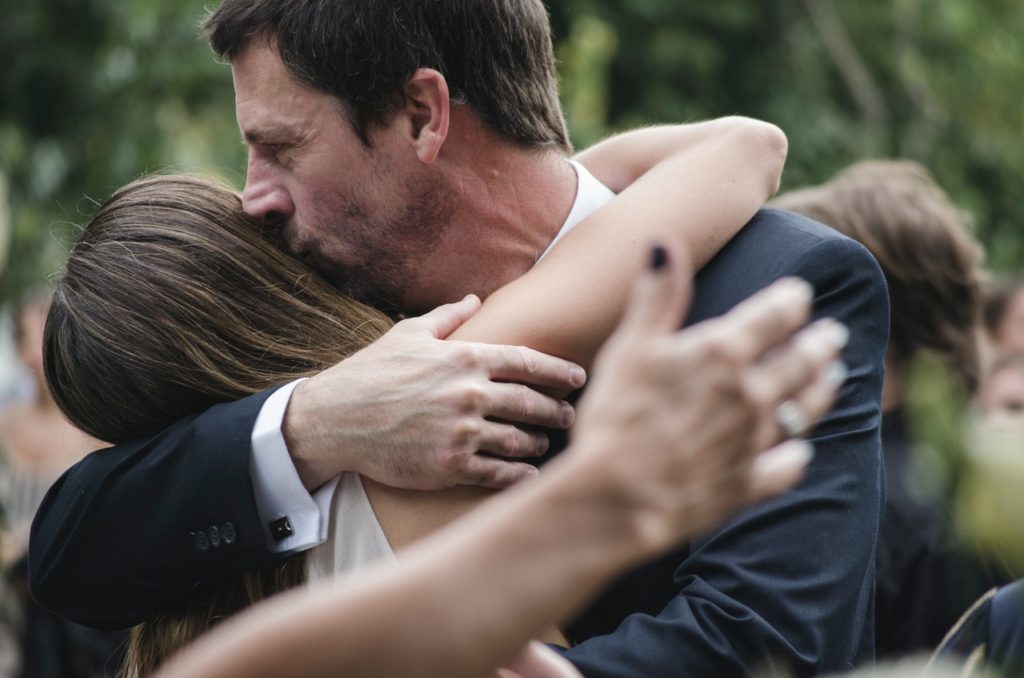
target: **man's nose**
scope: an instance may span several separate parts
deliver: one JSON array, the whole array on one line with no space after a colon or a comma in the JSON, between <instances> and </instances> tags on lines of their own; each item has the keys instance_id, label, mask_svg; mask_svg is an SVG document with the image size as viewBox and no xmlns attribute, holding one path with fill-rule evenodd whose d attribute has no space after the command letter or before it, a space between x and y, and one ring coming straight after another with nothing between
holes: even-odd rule
<instances>
[{"instance_id":1,"label":"man's nose","mask_svg":"<svg viewBox=\"0 0 1024 678\"><path fill-rule=\"evenodd\" d=\"M293 216L295 209L294 204L288 191L282 183L274 178L272 171L256 162L251 161L248 168L245 188L242 194L242 203L243 211L251 217L268 224L284 224Z\"/></svg>"}]
</instances>

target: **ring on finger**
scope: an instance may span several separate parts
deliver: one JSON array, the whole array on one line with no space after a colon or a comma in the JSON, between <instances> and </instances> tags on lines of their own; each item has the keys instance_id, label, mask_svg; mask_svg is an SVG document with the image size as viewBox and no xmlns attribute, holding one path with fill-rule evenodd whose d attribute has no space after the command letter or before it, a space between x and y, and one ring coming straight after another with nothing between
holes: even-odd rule
<instances>
[{"instance_id":1,"label":"ring on finger","mask_svg":"<svg viewBox=\"0 0 1024 678\"><path fill-rule=\"evenodd\" d=\"M807 419L797 404L792 399L787 399L775 407L774 414L774 420L786 438L795 438L801 436L807 431L808 425Z\"/></svg>"}]
</instances>

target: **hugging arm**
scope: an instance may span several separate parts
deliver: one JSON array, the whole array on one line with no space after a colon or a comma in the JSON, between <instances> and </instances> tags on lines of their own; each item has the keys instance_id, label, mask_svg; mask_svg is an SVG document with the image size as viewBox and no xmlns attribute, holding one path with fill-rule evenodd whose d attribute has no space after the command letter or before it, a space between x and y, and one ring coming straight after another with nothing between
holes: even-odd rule
<instances>
[{"instance_id":1,"label":"hugging arm","mask_svg":"<svg viewBox=\"0 0 1024 678\"><path fill-rule=\"evenodd\" d=\"M737 233L777 190L788 146L785 135L775 125L736 116L697 124L647 128L617 135L579 154L578 160L619 195L568 233L535 268L487 298L481 311L455 333L455 337L528 346L588 366L622 314L631 281L644 266L651 242L662 240L682 243L686 267L693 271L703 266Z\"/></svg>"},{"instance_id":2,"label":"hugging arm","mask_svg":"<svg viewBox=\"0 0 1024 678\"><path fill-rule=\"evenodd\" d=\"M675 337L683 303L681 270L650 275L638 286L626 318L601 355L608 367L601 369L580 408L580 438L537 482L516 486L473 514L410 549L401 561L275 598L225 623L165 667L163 677L293 676L480 676L509 660L546 624L569 615L612 574L653 555L721 518L722 513L705 512L704 496L734 497L738 504L776 494L797 479L805 457L782 453L755 461L749 433L770 411L727 406L752 362L801 325L808 311L806 293L792 283L778 286L718 325L719 333L697 332ZM797 342L780 351L797 362L772 374L772 384L788 391L812 390L839 347L820 341ZM720 336L754 336L729 370L722 370ZM807 414L814 419L829 406L833 390L820 390ZM693 389L661 377L675 373ZM690 419L670 416L679 409L695 413ZM395 637L402 639L401 652L395 652ZM636 459L621 453L635 447Z\"/></svg>"},{"instance_id":3,"label":"hugging arm","mask_svg":"<svg viewBox=\"0 0 1024 678\"><path fill-rule=\"evenodd\" d=\"M117 446L88 457L61 478L44 500L33 526L29 575L34 594L43 604L75 621L103 628L123 628L182 600L182 592L280 557L280 546L269 542L250 475L250 444L254 427L270 393L225 405L178 423L157 436ZM460 483L506 485L530 472L525 465L494 463L468 468L451 463L456 452L465 460L478 461L473 444L488 444L484 449L512 457L537 453L538 439L496 435L490 440L465 441L459 437L468 416L481 427L491 418L556 428L568 425L572 416L565 405L527 389L509 390L508 381L569 391L582 383L571 365L523 348L441 341L477 309L471 299L399 325L372 346L331 369L333 379L342 384L343 404L334 410L352 426L334 426L328 436L316 438L317 428L309 427L314 446L342 452L350 458L380 459L390 483L426 488ZM324 519L306 494L303 509L275 522L287 545L291 528L316 535ZM311 490L341 469L296 461L300 482ZM481 320L479 339L515 343L521 336ZM624 302L611 310L593 306L606 337ZM545 320L539 318L522 343L543 342ZM587 322L580 321L574 334L559 337L571 348L574 337L591 336ZM759 179L773 188L782 162L777 160L773 177ZM518 292L509 308L530 308ZM651 144L647 147L649 162L658 159ZM581 351L591 356L599 341ZM289 466L280 478L295 474ZM387 459L407 462L387 466ZM603 172L599 157L593 169ZM220 538L225 529L234 539ZM698 145L697 137L683 140Z\"/></svg>"},{"instance_id":4,"label":"hugging arm","mask_svg":"<svg viewBox=\"0 0 1024 678\"><path fill-rule=\"evenodd\" d=\"M266 392L232 403L225 403L176 423L160 433L92 453L66 472L48 492L33 521L29 550L29 577L33 596L46 607L77 623L103 629L123 629L184 601L197 586L274 562L288 554L267 538L268 528L250 473L255 425L273 393ZM467 345L455 347L439 339L472 314L480 302L469 300L400 324L373 345L372 361L349 359L332 368L342 380L352 379L344 393L353 425L334 438L348 453L383 454L387 458L431 459L433 450L449 445L456 422L466 420L466 399L505 387L480 376L492 371L505 379L569 390L582 383L582 371L566 362L522 348ZM297 479L284 451L285 468L276 475L281 484L293 480L301 511L281 514L278 530L311 533L303 547L316 544L327 519ZM508 420L560 427L567 405L531 390L530 415L521 419L512 411L501 411ZM458 356L471 350L473 361L458 361ZM490 413L485 409L473 414L483 421ZM438 388L444 388L448 398L438 398Z\"/></svg>"},{"instance_id":5,"label":"hugging arm","mask_svg":"<svg viewBox=\"0 0 1024 678\"><path fill-rule=\"evenodd\" d=\"M704 123L643 129L615 136L580 154L579 160L623 193L582 221L532 270L487 298L482 309L454 332L452 338L526 345L588 366L622 314L631 282L648 262L651 241L679 242L676 265L686 271L706 263L749 219L777 188L785 155L785 136L773 125L745 118L727 118ZM398 548L466 511L487 495L474 488L456 488L427 497L366 481L367 494L393 546ZM508 427L500 435L498 424L486 422L480 430L483 436L507 435L517 449L542 446L542 435ZM509 463L475 455L468 461L479 467L508 468Z\"/></svg>"},{"instance_id":6,"label":"hugging arm","mask_svg":"<svg viewBox=\"0 0 1024 678\"><path fill-rule=\"evenodd\" d=\"M850 342L843 355L850 372L836 405L809 436L816 453L803 482L792 492L750 510L670 557L666 557L623 579L569 631L571 639L586 640L564 654L588 676L610 677L676 675L681 665L694 675L742 675L776 665L800 675L841 672L872 658L874 557L882 497L879 433L882 368L888 328L888 304L882 272L864 248L798 216L767 209L755 219L755 228L746 229L699 276L690 320L701 320L725 312L733 303L780 275L798 275L815 285L814 315L837 318L850 328Z\"/></svg>"}]
</instances>

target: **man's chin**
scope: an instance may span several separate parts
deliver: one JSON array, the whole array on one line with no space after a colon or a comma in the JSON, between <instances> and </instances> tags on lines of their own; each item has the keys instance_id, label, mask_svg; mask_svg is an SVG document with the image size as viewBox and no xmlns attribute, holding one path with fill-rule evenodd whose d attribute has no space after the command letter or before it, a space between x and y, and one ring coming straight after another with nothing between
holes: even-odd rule
<instances>
[{"instance_id":1,"label":"man's chin","mask_svg":"<svg viewBox=\"0 0 1024 678\"><path fill-rule=\"evenodd\" d=\"M377 278L372 279L354 272L353 274L331 275L327 276L327 280L341 293L354 300L372 307L392 317L400 316L402 307L400 294L396 291L390 281L382 281Z\"/></svg>"}]
</instances>

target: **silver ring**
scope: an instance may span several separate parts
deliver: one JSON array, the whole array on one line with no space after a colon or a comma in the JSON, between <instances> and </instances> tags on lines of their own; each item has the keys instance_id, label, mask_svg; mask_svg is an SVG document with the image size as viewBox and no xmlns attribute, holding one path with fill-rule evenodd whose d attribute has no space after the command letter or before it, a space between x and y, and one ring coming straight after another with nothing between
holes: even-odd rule
<instances>
[{"instance_id":1,"label":"silver ring","mask_svg":"<svg viewBox=\"0 0 1024 678\"><path fill-rule=\"evenodd\" d=\"M795 438L804 434L807 429L807 420L798 405L792 400L785 400L776 407L774 411L774 419L786 438Z\"/></svg>"}]
</instances>

